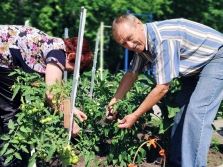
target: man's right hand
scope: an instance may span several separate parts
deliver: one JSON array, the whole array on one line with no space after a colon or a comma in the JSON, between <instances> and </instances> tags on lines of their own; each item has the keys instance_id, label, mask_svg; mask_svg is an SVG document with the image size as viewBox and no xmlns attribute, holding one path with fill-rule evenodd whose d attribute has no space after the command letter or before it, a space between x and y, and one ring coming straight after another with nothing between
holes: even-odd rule
<instances>
[{"instance_id":1,"label":"man's right hand","mask_svg":"<svg viewBox=\"0 0 223 167\"><path fill-rule=\"evenodd\" d=\"M116 119L117 111L114 111L112 106L108 106L107 108L106 106L106 115L107 119L111 120L115 120Z\"/></svg>"},{"instance_id":2,"label":"man's right hand","mask_svg":"<svg viewBox=\"0 0 223 167\"><path fill-rule=\"evenodd\" d=\"M107 119L112 120L116 119L117 111L113 111L113 104L117 103L117 101L123 99L123 98L130 89L136 80L138 76L138 74L134 74L134 73L127 72L123 77L116 92L108 105L108 107L106 107L106 115Z\"/></svg>"}]
</instances>

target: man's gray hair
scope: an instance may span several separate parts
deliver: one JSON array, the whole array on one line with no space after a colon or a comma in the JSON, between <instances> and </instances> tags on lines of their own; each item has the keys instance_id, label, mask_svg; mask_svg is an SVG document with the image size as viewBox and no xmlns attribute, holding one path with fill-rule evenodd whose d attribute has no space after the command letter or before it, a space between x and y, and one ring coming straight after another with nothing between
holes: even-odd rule
<instances>
[{"instance_id":1,"label":"man's gray hair","mask_svg":"<svg viewBox=\"0 0 223 167\"><path fill-rule=\"evenodd\" d=\"M118 26L120 23L124 23L125 22L130 24L134 26L135 26L135 22L137 18L133 15L131 14L124 14L120 16L115 19L112 24L112 31L113 33L117 31L118 27Z\"/></svg>"}]
</instances>

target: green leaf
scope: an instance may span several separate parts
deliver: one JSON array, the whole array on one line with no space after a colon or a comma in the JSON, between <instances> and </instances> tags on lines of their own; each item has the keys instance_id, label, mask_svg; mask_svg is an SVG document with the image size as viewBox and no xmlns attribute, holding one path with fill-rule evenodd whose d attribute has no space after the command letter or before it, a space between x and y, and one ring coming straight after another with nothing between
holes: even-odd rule
<instances>
[{"instance_id":1,"label":"green leaf","mask_svg":"<svg viewBox=\"0 0 223 167\"><path fill-rule=\"evenodd\" d=\"M111 152L108 156L109 163L110 162L113 160L114 156Z\"/></svg>"},{"instance_id":2,"label":"green leaf","mask_svg":"<svg viewBox=\"0 0 223 167\"><path fill-rule=\"evenodd\" d=\"M6 155L10 154L14 152L14 149L10 148L9 151L8 149L4 155Z\"/></svg>"},{"instance_id":3,"label":"green leaf","mask_svg":"<svg viewBox=\"0 0 223 167\"><path fill-rule=\"evenodd\" d=\"M11 138L7 135L4 135L0 137L2 141L3 140L9 140Z\"/></svg>"},{"instance_id":4,"label":"green leaf","mask_svg":"<svg viewBox=\"0 0 223 167\"><path fill-rule=\"evenodd\" d=\"M119 158L118 158L120 162L124 159L123 158L121 154L119 154Z\"/></svg>"},{"instance_id":5,"label":"green leaf","mask_svg":"<svg viewBox=\"0 0 223 167\"><path fill-rule=\"evenodd\" d=\"M119 122L116 122L113 127L117 127L119 124Z\"/></svg>"},{"instance_id":6,"label":"green leaf","mask_svg":"<svg viewBox=\"0 0 223 167\"><path fill-rule=\"evenodd\" d=\"M34 94L33 89L27 89L24 93L23 92L21 96L25 96Z\"/></svg>"},{"instance_id":7,"label":"green leaf","mask_svg":"<svg viewBox=\"0 0 223 167\"><path fill-rule=\"evenodd\" d=\"M8 76L12 76L18 73L15 71L11 72Z\"/></svg>"},{"instance_id":8,"label":"green leaf","mask_svg":"<svg viewBox=\"0 0 223 167\"><path fill-rule=\"evenodd\" d=\"M28 167L33 167L33 166L36 161L36 153L34 153L29 160Z\"/></svg>"},{"instance_id":9,"label":"green leaf","mask_svg":"<svg viewBox=\"0 0 223 167\"><path fill-rule=\"evenodd\" d=\"M146 156L146 152L142 147L139 152L140 152L142 157L145 157Z\"/></svg>"},{"instance_id":10,"label":"green leaf","mask_svg":"<svg viewBox=\"0 0 223 167\"><path fill-rule=\"evenodd\" d=\"M118 161L118 159L113 159L112 161L113 165L116 165Z\"/></svg>"},{"instance_id":11,"label":"green leaf","mask_svg":"<svg viewBox=\"0 0 223 167\"><path fill-rule=\"evenodd\" d=\"M21 155L17 152L14 154L17 159L22 160L22 159Z\"/></svg>"},{"instance_id":12,"label":"green leaf","mask_svg":"<svg viewBox=\"0 0 223 167\"><path fill-rule=\"evenodd\" d=\"M137 160L138 164L141 164L142 160L139 154L137 157Z\"/></svg>"},{"instance_id":13,"label":"green leaf","mask_svg":"<svg viewBox=\"0 0 223 167\"><path fill-rule=\"evenodd\" d=\"M29 153L28 149L25 147L27 146L21 145L22 152L23 151L27 153Z\"/></svg>"},{"instance_id":14,"label":"green leaf","mask_svg":"<svg viewBox=\"0 0 223 167\"><path fill-rule=\"evenodd\" d=\"M20 131L27 133L29 132L29 130L28 132L24 126L21 126L20 129Z\"/></svg>"},{"instance_id":15,"label":"green leaf","mask_svg":"<svg viewBox=\"0 0 223 167\"><path fill-rule=\"evenodd\" d=\"M0 152L0 156L2 156L5 152L9 145L9 143L8 143L4 144L4 145Z\"/></svg>"},{"instance_id":16,"label":"green leaf","mask_svg":"<svg viewBox=\"0 0 223 167\"><path fill-rule=\"evenodd\" d=\"M12 100L13 100L19 91L21 87L20 85L16 85L15 90L14 88L13 93Z\"/></svg>"},{"instance_id":17,"label":"green leaf","mask_svg":"<svg viewBox=\"0 0 223 167\"><path fill-rule=\"evenodd\" d=\"M168 110L168 118L171 118L175 116L177 112L178 113L180 111L179 107L174 108L172 107L167 106Z\"/></svg>"},{"instance_id":18,"label":"green leaf","mask_svg":"<svg viewBox=\"0 0 223 167\"><path fill-rule=\"evenodd\" d=\"M126 167L126 163L122 160L120 166L122 167Z\"/></svg>"},{"instance_id":19,"label":"green leaf","mask_svg":"<svg viewBox=\"0 0 223 167\"><path fill-rule=\"evenodd\" d=\"M10 140L10 143L17 144L19 143L19 140Z\"/></svg>"},{"instance_id":20,"label":"green leaf","mask_svg":"<svg viewBox=\"0 0 223 167\"><path fill-rule=\"evenodd\" d=\"M172 125L173 127L173 120L171 119L164 119L162 123L160 124L159 129L159 134L164 134L164 132L168 130Z\"/></svg>"},{"instance_id":21,"label":"green leaf","mask_svg":"<svg viewBox=\"0 0 223 167\"><path fill-rule=\"evenodd\" d=\"M4 164L8 164L13 158L13 155L12 155L8 157L7 158L4 163Z\"/></svg>"},{"instance_id":22,"label":"green leaf","mask_svg":"<svg viewBox=\"0 0 223 167\"><path fill-rule=\"evenodd\" d=\"M13 121L10 119L8 124L8 128L12 130L16 129L15 128L15 125Z\"/></svg>"},{"instance_id":23,"label":"green leaf","mask_svg":"<svg viewBox=\"0 0 223 167\"><path fill-rule=\"evenodd\" d=\"M128 154L127 156L128 162L131 162L132 160L130 155Z\"/></svg>"},{"instance_id":24,"label":"green leaf","mask_svg":"<svg viewBox=\"0 0 223 167\"><path fill-rule=\"evenodd\" d=\"M46 161L47 159L47 161L51 159L52 155L53 155L57 148L55 145L54 145L50 147L48 154Z\"/></svg>"},{"instance_id":25,"label":"green leaf","mask_svg":"<svg viewBox=\"0 0 223 167\"><path fill-rule=\"evenodd\" d=\"M121 153L122 157L124 157L125 158L127 153L125 152L127 151L125 151Z\"/></svg>"}]
</instances>

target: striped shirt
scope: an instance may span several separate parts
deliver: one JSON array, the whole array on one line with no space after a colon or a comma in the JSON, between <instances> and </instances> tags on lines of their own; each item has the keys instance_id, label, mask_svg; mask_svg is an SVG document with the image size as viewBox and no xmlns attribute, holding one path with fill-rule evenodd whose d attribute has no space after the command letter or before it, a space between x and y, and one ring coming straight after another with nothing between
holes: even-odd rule
<instances>
[{"instance_id":1,"label":"striped shirt","mask_svg":"<svg viewBox=\"0 0 223 167\"><path fill-rule=\"evenodd\" d=\"M223 34L207 26L191 21L184 19L172 19L158 22L148 23L146 24L147 30L147 38L148 50L144 52L140 53L136 53L130 65L129 72L135 73L139 73L151 70L157 84L162 84L170 82L174 78L180 76L192 76L199 73L206 64L214 57L218 50L223 44Z\"/></svg>"}]
</instances>

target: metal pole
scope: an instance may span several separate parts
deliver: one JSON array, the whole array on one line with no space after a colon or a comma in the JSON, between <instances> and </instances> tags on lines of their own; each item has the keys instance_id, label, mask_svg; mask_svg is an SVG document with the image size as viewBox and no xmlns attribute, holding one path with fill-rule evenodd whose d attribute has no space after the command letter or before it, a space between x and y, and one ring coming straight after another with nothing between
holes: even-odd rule
<instances>
[{"instance_id":1,"label":"metal pole","mask_svg":"<svg viewBox=\"0 0 223 167\"><path fill-rule=\"evenodd\" d=\"M125 59L124 66L124 71L127 72L128 68L128 54L129 50L125 48L125 57L124 61Z\"/></svg>"},{"instance_id":2,"label":"metal pole","mask_svg":"<svg viewBox=\"0 0 223 167\"><path fill-rule=\"evenodd\" d=\"M100 76L102 81L103 79L102 73L103 71L103 46L104 40L103 42L104 36L103 38L104 26L104 22L101 22L100 29Z\"/></svg>"},{"instance_id":3,"label":"metal pole","mask_svg":"<svg viewBox=\"0 0 223 167\"><path fill-rule=\"evenodd\" d=\"M100 30L98 30L96 40L95 50L94 55L94 60L92 70L91 86L90 89L90 98L92 99L93 94L94 80L96 68L97 58L98 51L98 47L100 35Z\"/></svg>"},{"instance_id":4,"label":"metal pole","mask_svg":"<svg viewBox=\"0 0 223 167\"><path fill-rule=\"evenodd\" d=\"M125 48L124 62L124 71L127 72L128 68L128 52L129 50ZM129 14L131 12L128 10L126 10L126 14Z\"/></svg>"},{"instance_id":5,"label":"metal pole","mask_svg":"<svg viewBox=\"0 0 223 167\"><path fill-rule=\"evenodd\" d=\"M26 20L24 25L27 26L29 26L29 20Z\"/></svg>"},{"instance_id":6,"label":"metal pole","mask_svg":"<svg viewBox=\"0 0 223 167\"><path fill-rule=\"evenodd\" d=\"M64 38L68 38L68 28L65 28L64 31ZM67 81L67 71L64 71L64 75L63 78L66 83Z\"/></svg>"},{"instance_id":7,"label":"metal pole","mask_svg":"<svg viewBox=\"0 0 223 167\"><path fill-rule=\"evenodd\" d=\"M69 145L71 137L72 126L74 110L76 96L77 90L78 80L79 76L80 64L81 56L83 41L84 30L86 18L86 12L87 10L83 7L81 7L81 12L80 21L78 37L78 41L76 53L75 67L74 70L73 82L71 98L71 112L70 121L69 136L68 145Z\"/></svg>"}]
</instances>

